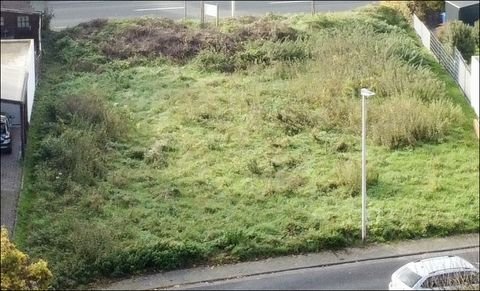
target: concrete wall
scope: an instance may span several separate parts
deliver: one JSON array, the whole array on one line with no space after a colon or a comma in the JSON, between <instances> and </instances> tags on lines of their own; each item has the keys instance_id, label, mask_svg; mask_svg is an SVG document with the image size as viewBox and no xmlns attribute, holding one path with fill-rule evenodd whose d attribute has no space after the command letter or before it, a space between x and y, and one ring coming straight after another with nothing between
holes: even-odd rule
<instances>
[{"instance_id":1,"label":"concrete wall","mask_svg":"<svg viewBox=\"0 0 480 291\"><path fill-rule=\"evenodd\" d=\"M476 113L478 118L479 114L479 101L480 103L479 96L479 77L480 79L479 72L479 56L473 56L471 60L471 65L470 90L470 96L471 105Z\"/></svg>"},{"instance_id":2,"label":"concrete wall","mask_svg":"<svg viewBox=\"0 0 480 291\"><path fill-rule=\"evenodd\" d=\"M430 50L430 46L431 40L430 41L431 35L431 34L428 28L424 25L422 21L418 19L419 18L415 15L413 15L413 22L414 28L417 33L421 39L422 42L425 47L429 50Z\"/></svg>"}]
</instances>

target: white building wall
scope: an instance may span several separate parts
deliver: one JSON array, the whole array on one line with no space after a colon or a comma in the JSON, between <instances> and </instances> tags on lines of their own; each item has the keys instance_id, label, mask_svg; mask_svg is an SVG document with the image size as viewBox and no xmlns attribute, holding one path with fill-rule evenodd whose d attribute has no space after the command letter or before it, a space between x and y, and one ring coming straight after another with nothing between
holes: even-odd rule
<instances>
[{"instance_id":1,"label":"white building wall","mask_svg":"<svg viewBox=\"0 0 480 291\"><path fill-rule=\"evenodd\" d=\"M30 122L30 119L34 101L35 89L36 82L35 81L36 74L35 73L35 57L34 42L35 41L31 40L30 47L28 51L28 54L26 58L26 70L28 74L27 87L27 121Z\"/></svg>"},{"instance_id":2,"label":"white building wall","mask_svg":"<svg viewBox=\"0 0 480 291\"><path fill-rule=\"evenodd\" d=\"M479 114L479 101L480 103L479 96L479 76L480 78L479 71L479 56L473 56L471 59L471 66L470 87L470 97L471 105L473 108L478 118Z\"/></svg>"}]
</instances>

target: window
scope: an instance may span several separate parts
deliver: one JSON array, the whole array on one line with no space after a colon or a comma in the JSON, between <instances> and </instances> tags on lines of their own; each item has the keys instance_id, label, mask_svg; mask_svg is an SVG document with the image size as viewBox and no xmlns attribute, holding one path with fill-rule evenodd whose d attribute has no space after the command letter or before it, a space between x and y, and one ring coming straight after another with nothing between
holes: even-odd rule
<instances>
[{"instance_id":1,"label":"window","mask_svg":"<svg viewBox=\"0 0 480 291\"><path fill-rule=\"evenodd\" d=\"M429 289L438 288L442 286L445 286L445 282L446 276L442 274L442 275L431 276L424 281L421 287Z\"/></svg>"},{"instance_id":2,"label":"window","mask_svg":"<svg viewBox=\"0 0 480 291\"><path fill-rule=\"evenodd\" d=\"M479 282L479 274L476 272L471 272L465 271L463 272L459 272L449 273L438 275L433 276L428 278L422 285L423 288L446 288L455 286L459 287L460 286L471 286L469 287L477 286ZM454 289L459 289L458 287ZM476 288L471 289L475 290Z\"/></svg>"},{"instance_id":3,"label":"window","mask_svg":"<svg viewBox=\"0 0 480 291\"><path fill-rule=\"evenodd\" d=\"M0 26L4 26L4 18L2 17L0 17Z\"/></svg>"},{"instance_id":4,"label":"window","mask_svg":"<svg viewBox=\"0 0 480 291\"><path fill-rule=\"evenodd\" d=\"M17 27L20 28L30 28L29 19L29 17L27 16L17 16Z\"/></svg>"},{"instance_id":5,"label":"window","mask_svg":"<svg viewBox=\"0 0 480 291\"><path fill-rule=\"evenodd\" d=\"M405 268L399 275L398 277L400 281L401 281L405 284L410 287L413 287L421 278L421 276L416 273L415 273L408 268Z\"/></svg>"}]
</instances>

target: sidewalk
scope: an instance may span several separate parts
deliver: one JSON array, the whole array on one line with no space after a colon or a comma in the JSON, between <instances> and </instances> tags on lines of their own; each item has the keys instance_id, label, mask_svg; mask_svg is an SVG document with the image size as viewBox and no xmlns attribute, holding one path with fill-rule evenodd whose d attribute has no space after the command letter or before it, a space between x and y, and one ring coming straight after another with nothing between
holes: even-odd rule
<instances>
[{"instance_id":1,"label":"sidewalk","mask_svg":"<svg viewBox=\"0 0 480 291\"><path fill-rule=\"evenodd\" d=\"M442 238L437 238L405 241L388 244L373 244L363 248L349 248L339 251L327 251L305 255L281 257L274 258L258 261L219 266L207 266L155 274L153 275L141 276L120 281L108 286L103 290L141 290L170 287L177 285L187 284L233 278L291 270L324 266L377 259L397 257L427 253L468 248L475 247L479 247L479 234L469 234Z\"/></svg>"}]
</instances>

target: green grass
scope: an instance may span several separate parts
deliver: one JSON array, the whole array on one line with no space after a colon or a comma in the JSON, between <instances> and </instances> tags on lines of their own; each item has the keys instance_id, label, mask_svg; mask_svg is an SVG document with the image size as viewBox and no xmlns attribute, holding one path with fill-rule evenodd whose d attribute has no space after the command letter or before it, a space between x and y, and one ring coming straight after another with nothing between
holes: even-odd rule
<instances>
[{"instance_id":1,"label":"green grass","mask_svg":"<svg viewBox=\"0 0 480 291\"><path fill-rule=\"evenodd\" d=\"M438 119L420 119L402 133L415 138L395 146L370 139L368 148L370 241L385 241L478 231L479 150L471 125L473 114L455 83L412 36L411 30L395 16L390 24L386 11L370 8L357 12L311 16L269 17L262 20L243 19L245 26L229 21L220 28L224 35L209 29L211 39L231 40L231 48L217 52L232 71L224 71L225 66L210 66L200 51L215 51L216 41L203 45L199 51L181 52L163 51L164 55L156 55L156 50L140 53L134 45L121 53L134 56L120 59L101 39L117 32L119 40L125 32L142 37L130 21L85 26L49 36L44 76L39 87L27 150L25 187L20 202L15 242L33 256L47 258L54 271L56 287L73 287L104 277L113 277L152 270L167 270L205 262L220 263L349 246L359 242L361 201L359 195L358 164L360 160L360 101L357 90L365 85L378 93L370 103L369 128L394 120L402 131L402 119L390 119L381 108L394 110L398 99L425 104L420 111L425 117L435 113ZM250 41L240 40L238 30L249 26ZM177 31L198 31L198 25L190 23ZM439 100L439 113L428 111L428 105ZM262 34L273 26L278 28L275 35ZM436 128L432 120L445 122L444 127ZM282 51L281 58L264 48ZM76 65L75 58L85 60L82 66ZM175 27L169 21L158 27ZM162 37L153 29L149 36ZM85 137L92 137L92 143L85 142ZM263 44L258 38L268 37ZM409 118L408 111L401 118Z\"/></svg>"}]
</instances>

